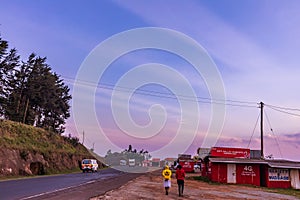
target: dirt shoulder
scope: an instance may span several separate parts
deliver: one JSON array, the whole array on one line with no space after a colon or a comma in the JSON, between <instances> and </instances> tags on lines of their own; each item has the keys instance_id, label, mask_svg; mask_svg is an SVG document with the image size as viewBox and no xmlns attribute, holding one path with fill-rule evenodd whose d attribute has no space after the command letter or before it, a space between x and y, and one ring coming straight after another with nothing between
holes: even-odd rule
<instances>
[{"instance_id":1,"label":"dirt shoulder","mask_svg":"<svg viewBox=\"0 0 300 200\"><path fill-rule=\"evenodd\" d=\"M108 192L103 195L90 199L93 200L107 200L105 199L114 200L143 199L143 200L158 199L190 199L194 200L205 199L226 199L230 200L239 199L250 199L261 200L270 199L277 200L288 199L286 200L299 199L293 196L286 195L268 192L262 189L262 188L246 186L237 185L219 184L210 184L205 182L193 180L190 176L195 176L195 174L188 174L187 180L185 182L184 197L178 197L176 178L172 178L172 186L169 195L165 195L163 185L163 181L160 173L155 173L149 173L145 175L139 177L129 182L118 189L114 190Z\"/></svg>"}]
</instances>

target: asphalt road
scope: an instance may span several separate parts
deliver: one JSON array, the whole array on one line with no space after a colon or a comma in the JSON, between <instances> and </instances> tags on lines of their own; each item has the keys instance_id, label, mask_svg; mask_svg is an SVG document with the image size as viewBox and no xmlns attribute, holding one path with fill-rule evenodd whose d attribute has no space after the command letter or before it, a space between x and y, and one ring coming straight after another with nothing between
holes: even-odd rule
<instances>
[{"instance_id":1,"label":"asphalt road","mask_svg":"<svg viewBox=\"0 0 300 200\"><path fill-rule=\"evenodd\" d=\"M1 181L0 184L0 200L24 199L88 199L91 197L98 195L103 194L107 191L117 188L140 175L141 174L134 174L126 173L109 168L110 169L101 170L96 173L77 173L60 175L50 176L42 176L34 178L19 179L15 180Z\"/></svg>"}]
</instances>

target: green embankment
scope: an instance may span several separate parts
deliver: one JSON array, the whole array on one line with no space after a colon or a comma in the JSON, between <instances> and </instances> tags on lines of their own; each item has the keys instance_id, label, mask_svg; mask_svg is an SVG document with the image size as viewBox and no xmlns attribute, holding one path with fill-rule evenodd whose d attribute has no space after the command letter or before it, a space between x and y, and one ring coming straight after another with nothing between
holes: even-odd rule
<instances>
[{"instance_id":1,"label":"green embankment","mask_svg":"<svg viewBox=\"0 0 300 200\"><path fill-rule=\"evenodd\" d=\"M0 120L0 146L13 149L34 151L42 153L46 153L50 151L53 152L62 152L67 153L87 155L88 153L85 147L78 143L77 144L75 138L64 137L52 132L45 131L44 129L38 128L31 126L19 123L6 120Z\"/></svg>"},{"instance_id":2,"label":"green embankment","mask_svg":"<svg viewBox=\"0 0 300 200\"><path fill-rule=\"evenodd\" d=\"M95 157L81 144L80 144L76 138L62 136L56 133L50 132L43 129L19 123L6 120L0 120L0 177L24 175L35 175L60 173L77 170L79 171L79 162L84 158L90 158Z\"/></svg>"}]
</instances>

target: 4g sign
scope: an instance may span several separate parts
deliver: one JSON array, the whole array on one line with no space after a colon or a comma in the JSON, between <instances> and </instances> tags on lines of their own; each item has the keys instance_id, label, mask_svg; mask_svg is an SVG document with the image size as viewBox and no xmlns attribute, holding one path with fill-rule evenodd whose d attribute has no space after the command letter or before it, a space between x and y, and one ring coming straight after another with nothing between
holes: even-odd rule
<instances>
[{"instance_id":1,"label":"4g sign","mask_svg":"<svg viewBox=\"0 0 300 200\"><path fill-rule=\"evenodd\" d=\"M252 165L245 165L241 174L241 176L256 176L256 174L254 170L253 169Z\"/></svg>"},{"instance_id":2,"label":"4g sign","mask_svg":"<svg viewBox=\"0 0 300 200\"><path fill-rule=\"evenodd\" d=\"M253 171L253 169L251 165L247 166L247 164L244 168L244 171L250 171L248 172Z\"/></svg>"},{"instance_id":3,"label":"4g sign","mask_svg":"<svg viewBox=\"0 0 300 200\"><path fill-rule=\"evenodd\" d=\"M236 170L237 174L236 179L237 177L237 183L242 184L250 184L260 186L260 174L259 165L257 164L247 163L249 164L237 164Z\"/></svg>"}]
</instances>

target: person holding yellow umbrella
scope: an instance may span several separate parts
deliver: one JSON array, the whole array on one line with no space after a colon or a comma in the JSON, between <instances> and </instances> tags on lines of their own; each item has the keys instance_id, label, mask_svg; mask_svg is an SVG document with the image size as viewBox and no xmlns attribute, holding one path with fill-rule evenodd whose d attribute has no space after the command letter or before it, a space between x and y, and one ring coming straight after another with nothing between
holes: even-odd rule
<instances>
[{"instance_id":1,"label":"person holding yellow umbrella","mask_svg":"<svg viewBox=\"0 0 300 200\"><path fill-rule=\"evenodd\" d=\"M171 187L171 178L172 174L171 170L170 170L168 165L166 165L164 171L163 169L162 173L164 180L164 185L165 191L166 193L164 194L168 195L170 187Z\"/></svg>"}]
</instances>

